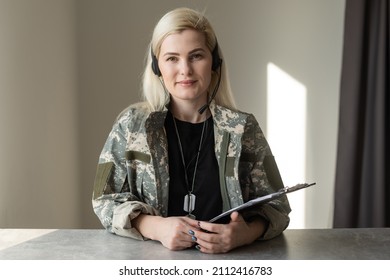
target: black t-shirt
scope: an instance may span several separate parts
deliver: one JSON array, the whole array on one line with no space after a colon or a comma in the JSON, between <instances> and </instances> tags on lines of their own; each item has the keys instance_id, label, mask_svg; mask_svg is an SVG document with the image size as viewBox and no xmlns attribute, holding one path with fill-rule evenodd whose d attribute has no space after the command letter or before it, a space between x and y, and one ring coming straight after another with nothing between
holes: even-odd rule
<instances>
[{"instance_id":1,"label":"black t-shirt","mask_svg":"<svg viewBox=\"0 0 390 280\"><path fill-rule=\"evenodd\" d=\"M218 163L216 159L214 147L214 133L213 118L209 117L205 122L205 129L197 168L195 178L193 193L196 197L195 202L195 207L191 214L195 215L197 220L207 221L222 212L222 200L219 179ZM184 198L189 192L185 179L185 173L172 113L168 112L165 122L165 126L168 142L169 170L170 177L169 190L169 197L168 216L184 216L188 214L184 209ZM189 184L189 188L191 188L198 150L204 123L197 123L195 124L175 119L180 138L184 156Z\"/></svg>"}]
</instances>

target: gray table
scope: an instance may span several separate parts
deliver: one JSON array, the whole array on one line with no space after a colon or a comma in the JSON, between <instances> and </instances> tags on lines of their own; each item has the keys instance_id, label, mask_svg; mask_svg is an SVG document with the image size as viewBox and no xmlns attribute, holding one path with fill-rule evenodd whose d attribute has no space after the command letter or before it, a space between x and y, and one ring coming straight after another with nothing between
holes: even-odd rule
<instances>
[{"instance_id":1,"label":"gray table","mask_svg":"<svg viewBox=\"0 0 390 280\"><path fill-rule=\"evenodd\" d=\"M71 259L84 260L92 259L117 260L136 259L140 260L157 259L176 259L185 260L189 259L206 260L230 260L260 259L269 260L284 260L288 259L301 260L337 260L342 259L359 260L390 260L390 228L376 229L313 229L287 230L280 236L268 241L255 242L251 245L242 247L225 254L211 255L202 253L193 248L182 251L171 251L163 247L160 243L153 241L139 241L114 235L102 230L56 230L4 249L0 250L0 259L7 260L28 260L32 259L47 260L67 260ZM13 235L23 233L23 229L17 230L10 230L2 229L0 233L0 239L5 237L11 240Z\"/></svg>"}]
</instances>

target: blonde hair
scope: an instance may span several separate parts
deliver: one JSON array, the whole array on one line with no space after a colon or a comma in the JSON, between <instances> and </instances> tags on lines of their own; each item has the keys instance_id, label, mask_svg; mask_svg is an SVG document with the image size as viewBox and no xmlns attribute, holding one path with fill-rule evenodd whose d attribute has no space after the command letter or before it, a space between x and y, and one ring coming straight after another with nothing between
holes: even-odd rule
<instances>
[{"instance_id":1,"label":"blonde hair","mask_svg":"<svg viewBox=\"0 0 390 280\"><path fill-rule=\"evenodd\" d=\"M218 47L219 56L223 60L223 55L216 38L214 30L204 15L194 10L187 8L179 8L169 12L162 17L155 27L149 47L146 53L146 64L143 76L142 89L144 99L154 111L162 111L169 101L169 97L162 86L162 82L158 76L154 74L151 66L152 62L152 52L158 58L163 40L168 36L175 33L179 33L184 30L191 29L198 31L204 34L206 39L206 44L211 53L215 47ZM216 71L212 71L212 75L209 90L209 94L213 91L217 84L220 75L217 71L222 71L220 85L214 99L216 104L235 110L236 108L231 90L226 65L222 63L221 68Z\"/></svg>"}]
</instances>

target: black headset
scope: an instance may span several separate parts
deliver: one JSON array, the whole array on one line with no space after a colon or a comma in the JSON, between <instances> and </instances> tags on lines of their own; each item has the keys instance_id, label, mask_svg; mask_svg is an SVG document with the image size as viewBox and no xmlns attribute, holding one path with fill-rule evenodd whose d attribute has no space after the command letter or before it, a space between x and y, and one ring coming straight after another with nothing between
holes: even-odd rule
<instances>
[{"instance_id":1,"label":"black headset","mask_svg":"<svg viewBox=\"0 0 390 280\"><path fill-rule=\"evenodd\" d=\"M220 67L222 63L222 59L220 58L218 48L218 43L217 43L212 52L212 69L213 71L217 71L219 67ZM153 73L159 77L162 75L158 65L158 60L153 51L151 47L151 52L152 62L151 66Z\"/></svg>"}]
</instances>

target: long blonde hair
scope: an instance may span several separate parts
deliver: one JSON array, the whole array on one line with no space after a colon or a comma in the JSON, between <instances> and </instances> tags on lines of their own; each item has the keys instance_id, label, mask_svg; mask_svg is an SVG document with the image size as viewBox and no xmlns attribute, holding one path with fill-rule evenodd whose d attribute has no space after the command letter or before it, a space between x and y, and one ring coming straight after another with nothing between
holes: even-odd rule
<instances>
[{"instance_id":1,"label":"long blonde hair","mask_svg":"<svg viewBox=\"0 0 390 280\"><path fill-rule=\"evenodd\" d=\"M144 99L150 106L153 111L162 111L169 101L169 97L165 91L160 78L152 70L152 52L158 58L163 40L168 36L175 33L179 33L184 30L191 29L198 31L204 34L206 39L206 44L211 53L215 47L218 47L219 56L223 60L223 55L216 38L215 32L209 22L203 14L188 8L179 8L169 12L162 17L155 27L150 45L146 52L146 64L143 76L142 90ZM214 99L216 104L235 110L236 110L234 99L232 94L228 77L227 68L223 62L221 68L216 71L212 71L212 76L209 88L209 93L213 91L217 84L219 77L218 71L222 71L220 85Z\"/></svg>"}]
</instances>

